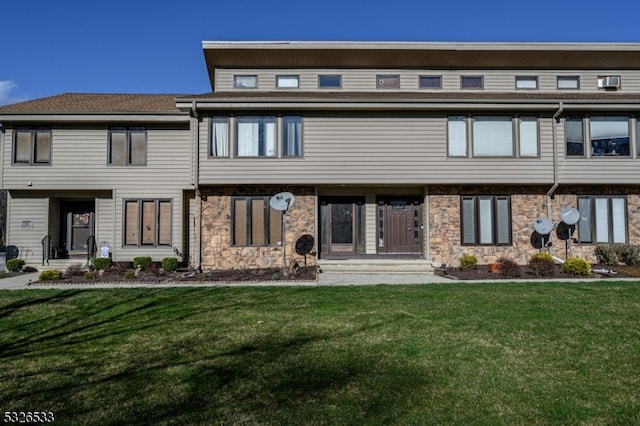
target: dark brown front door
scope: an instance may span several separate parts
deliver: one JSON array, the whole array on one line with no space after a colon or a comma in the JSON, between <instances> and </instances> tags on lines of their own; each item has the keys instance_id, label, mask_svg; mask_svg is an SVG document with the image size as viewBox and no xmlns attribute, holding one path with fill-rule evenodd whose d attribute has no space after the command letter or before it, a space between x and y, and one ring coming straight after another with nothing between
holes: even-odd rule
<instances>
[{"instance_id":1,"label":"dark brown front door","mask_svg":"<svg viewBox=\"0 0 640 426\"><path fill-rule=\"evenodd\" d=\"M418 254L422 252L422 240L423 236L422 215L422 203L418 197L386 197L384 198L379 198L377 203L378 213L377 220L378 224L378 253L393 254Z\"/></svg>"},{"instance_id":2,"label":"dark brown front door","mask_svg":"<svg viewBox=\"0 0 640 426\"><path fill-rule=\"evenodd\" d=\"M64 201L62 204L62 235L64 239L64 247L68 252L79 251L86 251L89 238L94 232L94 205L93 201Z\"/></svg>"}]
</instances>

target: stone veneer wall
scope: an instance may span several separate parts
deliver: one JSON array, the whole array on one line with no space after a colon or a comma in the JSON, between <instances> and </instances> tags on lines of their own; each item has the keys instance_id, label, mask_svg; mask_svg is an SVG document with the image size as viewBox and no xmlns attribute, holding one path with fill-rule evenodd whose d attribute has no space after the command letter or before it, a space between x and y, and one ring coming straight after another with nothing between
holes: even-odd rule
<instances>
[{"instance_id":1,"label":"stone veneer wall","mask_svg":"<svg viewBox=\"0 0 640 426\"><path fill-rule=\"evenodd\" d=\"M203 200L202 213L202 268L206 270L225 269L256 269L282 266L283 258L282 247L232 247L231 197L257 195L268 196L284 191L292 192L296 198L294 203L285 216L286 255L288 265L294 258L300 265L304 265L304 257L295 253L295 244L298 238L306 234L312 235L316 239L315 225L316 209L315 198L315 189L311 187L299 187L244 186L240 187L214 187L201 189L201 194L207 198ZM307 254L306 266L315 266L315 256Z\"/></svg>"},{"instance_id":2,"label":"stone veneer wall","mask_svg":"<svg viewBox=\"0 0 640 426\"><path fill-rule=\"evenodd\" d=\"M531 256L539 251L531 246L530 239L533 230L533 222L537 217L547 217L546 193L550 187L499 187L483 186L471 187L449 186L431 186L429 190L429 258L435 262L445 264L458 265L462 254L476 254L480 263L484 264L494 262L501 257L508 257L522 264L527 264ZM460 205L460 195L495 195L510 195L512 216L512 246L461 246ZM560 211L568 207L577 207L577 195L627 195L628 244L640 245L640 187L636 186L617 187L591 186L560 186L556 191L551 201L552 221L558 224ZM594 252L595 244L580 244L572 243L570 256L585 258L592 263L596 261ZM565 241L558 240L553 231L552 236L552 253L564 260L566 248Z\"/></svg>"}]
</instances>

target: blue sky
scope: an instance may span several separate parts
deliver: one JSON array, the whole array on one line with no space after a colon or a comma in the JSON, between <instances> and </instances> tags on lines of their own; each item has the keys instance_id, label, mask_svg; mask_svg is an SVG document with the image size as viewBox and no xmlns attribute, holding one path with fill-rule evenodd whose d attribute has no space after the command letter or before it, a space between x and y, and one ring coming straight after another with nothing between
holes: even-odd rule
<instances>
[{"instance_id":1,"label":"blue sky","mask_svg":"<svg viewBox=\"0 0 640 426\"><path fill-rule=\"evenodd\" d=\"M0 105L68 92L109 93L202 93L210 91L201 48L202 41L239 40L444 41L505 42L640 42L640 34L637 22L640 10L640 2L629 0L614 2L589 0L564 2L545 0L518 2L499 0L476 1L382 0L357 1L345 0L326 0L322 2L249 0L242 1L204 0L173 1L151 0L4 0L0 6Z\"/></svg>"}]
</instances>

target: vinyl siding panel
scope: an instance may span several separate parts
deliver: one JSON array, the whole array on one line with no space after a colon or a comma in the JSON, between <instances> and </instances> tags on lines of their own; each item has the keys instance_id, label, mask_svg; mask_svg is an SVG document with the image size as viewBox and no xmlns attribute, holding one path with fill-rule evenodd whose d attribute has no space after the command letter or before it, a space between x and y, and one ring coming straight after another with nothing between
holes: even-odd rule
<instances>
[{"instance_id":1,"label":"vinyl siding panel","mask_svg":"<svg viewBox=\"0 0 640 426\"><path fill-rule=\"evenodd\" d=\"M257 183L300 184L414 184L420 185L442 183L547 183L553 181L551 147L551 124L549 118L543 119L540 127L541 139L541 158L448 158L447 153L446 117L422 116L403 117L375 116L304 116L304 157L295 159L257 158L206 158L207 126L202 126L200 177L201 184L253 184Z\"/></svg>"},{"instance_id":2,"label":"vinyl siding panel","mask_svg":"<svg viewBox=\"0 0 640 426\"><path fill-rule=\"evenodd\" d=\"M107 245L113 252L115 242L113 229L115 225L114 210L114 200L110 198L96 198L95 203L95 237L98 248L98 257L99 255L100 246Z\"/></svg>"},{"instance_id":3,"label":"vinyl siding panel","mask_svg":"<svg viewBox=\"0 0 640 426\"><path fill-rule=\"evenodd\" d=\"M562 184L605 184L609 185L618 184L637 184L640 180L640 158L626 157L627 158L607 157L594 157L590 158L576 157L566 157L566 143L564 129L564 121L558 124L558 166L559 182ZM633 130L632 135L636 133Z\"/></svg>"},{"instance_id":4,"label":"vinyl siding panel","mask_svg":"<svg viewBox=\"0 0 640 426\"><path fill-rule=\"evenodd\" d=\"M159 187L171 189L188 188L191 180L191 145L188 127L180 128L147 128L147 166L107 166L108 134L108 126L101 125L90 127L76 127L56 126L52 127L52 156L50 165L11 165L13 131L7 128L3 153L4 179L5 189L27 189L27 182L31 182L30 189L97 189Z\"/></svg>"},{"instance_id":5,"label":"vinyl siding panel","mask_svg":"<svg viewBox=\"0 0 640 426\"><path fill-rule=\"evenodd\" d=\"M21 258L28 262L37 263L41 261L42 257L42 249L41 240L48 232L48 219L47 215L49 204L47 198L22 196L14 197L9 194L7 232L7 245L17 245L21 253ZM29 227L23 226L23 221L29 221L33 223L33 227Z\"/></svg>"},{"instance_id":6,"label":"vinyl siding panel","mask_svg":"<svg viewBox=\"0 0 640 426\"><path fill-rule=\"evenodd\" d=\"M424 91L418 88L418 76L423 75L442 76L443 91L465 91L470 89L460 89L460 77L464 75L484 76L484 88L480 91L495 92L507 92L515 90L515 76L538 76L538 91L558 92L557 85L557 76L580 76L580 92L597 92L603 90L597 88L597 77L611 75L621 76L622 91L627 92L640 91L640 76L636 71L601 70L493 70L471 69L467 70L435 69L406 70L392 69L288 69L281 70L266 69L223 69L217 71L217 83L215 91L225 91L240 90L246 92L249 97L252 90L263 91L289 91L293 90L310 91L379 91L376 87L376 75L381 74L401 75L401 89L387 89L398 91ZM318 89L317 78L318 74L342 74L342 87L338 89ZM258 89L234 89L232 78L236 75L258 75ZM297 89L275 89L276 75L299 75L301 86Z\"/></svg>"}]
</instances>

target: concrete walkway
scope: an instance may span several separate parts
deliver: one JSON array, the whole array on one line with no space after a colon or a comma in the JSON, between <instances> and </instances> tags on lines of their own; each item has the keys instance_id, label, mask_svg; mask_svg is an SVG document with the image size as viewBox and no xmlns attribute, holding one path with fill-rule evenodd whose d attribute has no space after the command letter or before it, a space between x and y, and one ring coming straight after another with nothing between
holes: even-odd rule
<instances>
[{"instance_id":1,"label":"concrete walkway","mask_svg":"<svg viewBox=\"0 0 640 426\"><path fill-rule=\"evenodd\" d=\"M184 284L175 284L179 286L205 286L212 287L235 286L336 286L387 284L392 285L412 284L441 283L451 282L453 280L429 274L407 274L353 273L320 273L317 281L276 281L254 282L203 282ZM77 284L36 283L39 273L28 273L12 277L0 279L0 290L35 289L55 288L59 289L78 288L118 288L129 287L134 288L157 287L169 287L170 284L155 283L149 284L130 283L132 284L115 283L95 284L90 283ZM30 281L35 284L29 285Z\"/></svg>"},{"instance_id":2,"label":"concrete walkway","mask_svg":"<svg viewBox=\"0 0 640 426\"><path fill-rule=\"evenodd\" d=\"M460 281L429 274L399 274L369 273L320 273L317 281L276 281L254 282L197 282L186 284L176 284L176 286L207 287L232 287L301 286L313 287L330 286L379 285L429 284L440 283L451 283L470 284L503 281L501 280L486 280ZM160 283L141 284L137 283L116 283L95 284L89 283L62 284L50 283L36 283L39 273L29 273L21 275L0 279L0 290L37 289L66 289L89 288L145 288L170 287L172 284ZM574 278L572 279L556 279L552 281L578 282L582 281L589 282L599 281L593 278ZM512 279L503 282L546 282L550 279ZM640 281L635 278L617 278L613 277L601 279L607 281ZM30 281L35 284L29 285Z\"/></svg>"}]
</instances>

